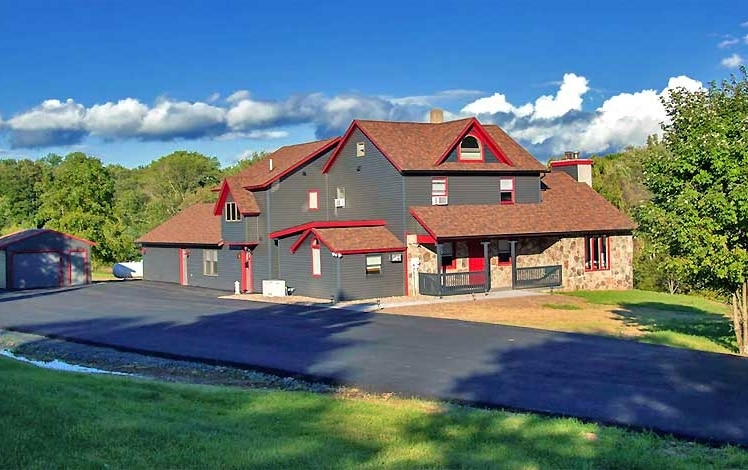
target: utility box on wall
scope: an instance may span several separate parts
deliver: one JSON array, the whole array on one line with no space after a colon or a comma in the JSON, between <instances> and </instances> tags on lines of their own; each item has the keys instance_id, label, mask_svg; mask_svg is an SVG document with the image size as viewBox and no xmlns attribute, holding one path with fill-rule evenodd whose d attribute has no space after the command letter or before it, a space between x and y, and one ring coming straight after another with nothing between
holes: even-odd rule
<instances>
[{"instance_id":1,"label":"utility box on wall","mask_svg":"<svg viewBox=\"0 0 748 470\"><path fill-rule=\"evenodd\" d=\"M287 295L287 289L285 280L262 280L262 295L268 297L279 297Z\"/></svg>"}]
</instances>

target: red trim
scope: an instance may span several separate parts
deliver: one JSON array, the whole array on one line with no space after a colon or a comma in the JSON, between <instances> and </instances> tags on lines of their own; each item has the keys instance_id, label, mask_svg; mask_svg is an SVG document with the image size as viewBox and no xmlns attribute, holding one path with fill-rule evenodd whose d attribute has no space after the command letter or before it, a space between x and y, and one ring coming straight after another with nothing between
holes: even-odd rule
<instances>
[{"instance_id":1,"label":"red trim","mask_svg":"<svg viewBox=\"0 0 748 470\"><path fill-rule=\"evenodd\" d=\"M314 238L311 242L310 247L311 245L311 273L313 277L322 277L322 270L321 253L320 244L318 239ZM315 256L319 257L319 273L315 274L314 270L315 260Z\"/></svg>"},{"instance_id":2,"label":"red trim","mask_svg":"<svg viewBox=\"0 0 748 470\"><path fill-rule=\"evenodd\" d=\"M259 241L253 241L251 242L231 242L227 243L227 246L231 247L235 247L239 246L240 247L250 247L259 245Z\"/></svg>"},{"instance_id":3,"label":"red trim","mask_svg":"<svg viewBox=\"0 0 748 470\"><path fill-rule=\"evenodd\" d=\"M268 237L273 239L278 238L282 238L314 228L343 228L356 227L379 226L385 226L387 221L379 219L380 220L365 220L343 221L316 221L298 225L274 232L269 233Z\"/></svg>"},{"instance_id":4,"label":"red trim","mask_svg":"<svg viewBox=\"0 0 748 470\"><path fill-rule=\"evenodd\" d=\"M509 256L509 260L504 262L501 261L500 257L501 251L499 251L501 239L497 244L497 266L511 266L512 264L511 251L511 245L510 247Z\"/></svg>"},{"instance_id":5,"label":"red trim","mask_svg":"<svg viewBox=\"0 0 748 470\"><path fill-rule=\"evenodd\" d=\"M382 149L380 145L363 129L358 124L357 120L354 120L349 127L341 139L340 145L331 156L323 167L322 172L324 174L328 172L342 151L351 135L355 129L358 129L380 152L393 166L398 172L402 173L402 168L396 164L390 155Z\"/></svg>"},{"instance_id":6,"label":"red trim","mask_svg":"<svg viewBox=\"0 0 748 470\"><path fill-rule=\"evenodd\" d=\"M359 249L360 250L337 250L318 233L313 227L304 232L294 244L290 248L290 253L296 253L303 243L310 234L313 234L316 240L328 248L331 252L343 255L355 254L374 253L378 253L401 252L406 251L407 247L385 248Z\"/></svg>"},{"instance_id":7,"label":"red trim","mask_svg":"<svg viewBox=\"0 0 748 470\"><path fill-rule=\"evenodd\" d=\"M406 251L407 247L397 247L395 248L374 248L370 249L348 250L340 250L334 252L344 255L362 254L375 253L383 253L402 252Z\"/></svg>"},{"instance_id":8,"label":"red trim","mask_svg":"<svg viewBox=\"0 0 748 470\"><path fill-rule=\"evenodd\" d=\"M513 163L483 127L477 119L472 118L463 130L440 157L434 162L435 166L439 165L447 159L451 151L460 143L462 139L468 135L472 135L478 138L481 144L486 145L496 156L499 161L513 167ZM463 161L466 163L469 161Z\"/></svg>"},{"instance_id":9,"label":"red trim","mask_svg":"<svg viewBox=\"0 0 748 470\"><path fill-rule=\"evenodd\" d=\"M428 235L417 235L416 237L418 245L419 244L435 244L436 242L434 238L432 236Z\"/></svg>"},{"instance_id":10,"label":"red trim","mask_svg":"<svg viewBox=\"0 0 748 470\"><path fill-rule=\"evenodd\" d=\"M189 255L189 250L187 249L179 248L179 281L180 285L187 285L187 274L185 270L186 259Z\"/></svg>"},{"instance_id":11,"label":"red trim","mask_svg":"<svg viewBox=\"0 0 748 470\"><path fill-rule=\"evenodd\" d=\"M553 161L549 163L552 168L559 167L571 166L586 165L593 165L593 160L589 159L578 159L574 160L567 160Z\"/></svg>"},{"instance_id":12,"label":"red trim","mask_svg":"<svg viewBox=\"0 0 748 470\"><path fill-rule=\"evenodd\" d=\"M458 151L458 162L469 163L485 163L484 149L484 145L478 137L472 133L469 133L461 138L457 147ZM480 153L480 160L466 159L462 159L462 143L467 137L471 137L475 138L478 144L478 148Z\"/></svg>"},{"instance_id":13,"label":"red trim","mask_svg":"<svg viewBox=\"0 0 748 470\"><path fill-rule=\"evenodd\" d=\"M504 205L508 205L515 204L516 181L514 176L510 177L499 177L499 200L500 204ZM505 191L501 190L501 180L512 180L511 201L501 201L501 193Z\"/></svg>"},{"instance_id":14,"label":"red trim","mask_svg":"<svg viewBox=\"0 0 748 470\"><path fill-rule=\"evenodd\" d=\"M265 189L278 180L295 171L301 167L340 143L342 139L338 137L319 149L305 157L287 169L275 175L270 179L261 184L244 186L244 189L251 190L260 190ZM262 161L268 158L272 158L272 154L271 154Z\"/></svg>"},{"instance_id":15,"label":"red trim","mask_svg":"<svg viewBox=\"0 0 748 470\"><path fill-rule=\"evenodd\" d=\"M438 238L436 235L426 224L413 210L414 209L409 209L410 214L414 217L414 218L428 233L433 239L435 243Z\"/></svg>"},{"instance_id":16,"label":"red trim","mask_svg":"<svg viewBox=\"0 0 748 470\"><path fill-rule=\"evenodd\" d=\"M247 250L242 250L240 257L241 281L241 291L247 293L252 293L253 276L252 257L252 253Z\"/></svg>"},{"instance_id":17,"label":"red trim","mask_svg":"<svg viewBox=\"0 0 748 470\"><path fill-rule=\"evenodd\" d=\"M587 267L587 260L586 255L584 260L585 268L585 272L609 271L611 268L610 241L610 236L608 235L589 235L584 237L586 242L589 237L588 247L590 251L590 268ZM594 242L597 239L598 251L599 256L602 252L602 237L606 238L606 268L593 268L592 265Z\"/></svg>"},{"instance_id":18,"label":"red trim","mask_svg":"<svg viewBox=\"0 0 748 470\"><path fill-rule=\"evenodd\" d=\"M5 248L20 241L30 239L40 235L52 233L61 236L65 238L72 239L85 243L91 246L96 246L97 243L69 234L57 231L57 230L46 228L41 229L41 231L30 234L17 238L10 240L4 242L0 241L0 248ZM9 236L14 235L19 232L17 232L6 235Z\"/></svg>"},{"instance_id":19,"label":"red trim","mask_svg":"<svg viewBox=\"0 0 748 470\"><path fill-rule=\"evenodd\" d=\"M320 207L319 192L318 190L314 189L310 189L309 191L308 189L307 199L307 203L309 211L318 211ZM311 205L311 197L312 193L316 195L316 207L312 208Z\"/></svg>"},{"instance_id":20,"label":"red trim","mask_svg":"<svg viewBox=\"0 0 748 470\"><path fill-rule=\"evenodd\" d=\"M410 280L409 271L409 263L407 249L404 252L403 258L404 272L404 295L407 296L409 295L409 278ZM405 236L406 242L408 235L406 231Z\"/></svg>"}]
</instances>

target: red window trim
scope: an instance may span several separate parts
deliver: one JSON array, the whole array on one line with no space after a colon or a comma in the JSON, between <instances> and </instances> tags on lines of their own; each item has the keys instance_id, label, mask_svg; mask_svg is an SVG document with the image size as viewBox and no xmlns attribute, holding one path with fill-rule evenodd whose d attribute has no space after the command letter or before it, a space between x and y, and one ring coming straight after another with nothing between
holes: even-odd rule
<instances>
[{"instance_id":1,"label":"red window trim","mask_svg":"<svg viewBox=\"0 0 748 470\"><path fill-rule=\"evenodd\" d=\"M321 259L320 242L316 237L311 240L311 276L317 278L322 277L322 264ZM314 266L315 250L319 257L319 273L315 274L314 270Z\"/></svg>"},{"instance_id":2,"label":"red window trim","mask_svg":"<svg viewBox=\"0 0 748 470\"><path fill-rule=\"evenodd\" d=\"M320 206L319 191L315 189L312 189L308 191L307 200L308 211L318 211ZM311 195L312 193L316 194L316 207L314 208L311 207Z\"/></svg>"},{"instance_id":3,"label":"red window trim","mask_svg":"<svg viewBox=\"0 0 748 470\"><path fill-rule=\"evenodd\" d=\"M471 163L484 163L485 161L484 144L479 137L472 132L470 132L459 140L458 147L458 162ZM471 137L475 138L478 143L480 152L480 160L468 159L462 159L462 143L467 137Z\"/></svg>"},{"instance_id":4,"label":"red window trim","mask_svg":"<svg viewBox=\"0 0 748 470\"><path fill-rule=\"evenodd\" d=\"M504 205L508 205L515 204L516 186L516 181L515 177L499 177L499 200L500 204ZM501 193L505 191L501 190L501 180L512 180L511 201L501 201Z\"/></svg>"},{"instance_id":5,"label":"red window trim","mask_svg":"<svg viewBox=\"0 0 748 470\"><path fill-rule=\"evenodd\" d=\"M437 197L441 196L448 197L449 193L449 188L448 177L446 176L440 176L438 177L432 177L431 182L432 183L431 194L432 197ZM443 180L444 182L445 187L444 194L435 194L434 192L433 185L436 180Z\"/></svg>"},{"instance_id":6,"label":"red window trim","mask_svg":"<svg viewBox=\"0 0 748 470\"><path fill-rule=\"evenodd\" d=\"M587 264L588 259L585 252L584 263L585 272L609 271L611 268L610 239L609 235L601 234L603 235L593 235L585 236L585 247L590 250L590 266L588 269ZM599 254L601 252L602 242L602 237L605 237L606 243L606 250L607 262L605 268L592 268L592 254L595 240L597 241Z\"/></svg>"}]
</instances>

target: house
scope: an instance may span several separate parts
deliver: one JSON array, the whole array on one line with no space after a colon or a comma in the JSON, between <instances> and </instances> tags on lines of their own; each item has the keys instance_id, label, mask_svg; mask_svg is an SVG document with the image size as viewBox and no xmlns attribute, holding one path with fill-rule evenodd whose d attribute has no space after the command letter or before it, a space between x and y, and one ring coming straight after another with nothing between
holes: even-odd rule
<instances>
[{"instance_id":1,"label":"house","mask_svg":"<svg viewBox=\"0 0 748 470\"><path fill-rule=\"evenodd\" d=\"M91 283L90 249L95 243L68 234L49 229L27 229L0 237L0 289L28 289L82 285Z\"/></svg>"},{"instance_id":2,"label":"house","mask_svg":"<svg viewBox=\"0 0 748 470\"><path fill-rule=\"evenodd\" d=\"M633 223L591 188L591 161L571 154L547 168L496 125L484 125L474 118L444 122L442 112L434 110L428 123L354 120L342 137L284 147L222 182L211 214L205 205L191 207L140 239L144 249L144 278L185 283L230 290L238 280L242 291L261 292L263 280L282 279L300 295L337 300L417 294L443 295L492 289L555 286L568 289L625 289L633 287Z\"/></svg>"}]
</instances>

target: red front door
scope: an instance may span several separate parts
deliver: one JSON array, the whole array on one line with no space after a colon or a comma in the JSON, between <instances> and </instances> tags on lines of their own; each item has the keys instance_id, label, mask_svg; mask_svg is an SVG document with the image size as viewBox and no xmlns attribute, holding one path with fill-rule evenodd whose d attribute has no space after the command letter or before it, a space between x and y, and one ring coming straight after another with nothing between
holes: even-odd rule
<instances>
[{"instance_id":1,"label":"red front door","mask_svg":"<svg viewBox=\"0 0 748 470\"><path fill-rule=\"evenodd\" d=\"M241 267L241 292L252 293L252 252L243 250L241 253L240 259Z\"/></svg>"},{"instance_id":2,"label":"red front door","mask_svg":"<svg viewBox=\"0 0 748 470\"><path fill-rule=\"evenodd\" d=\"M179 280L181 285L189 285L188 279L189 275L188 268L188 262L189 250L179 248Z\"/></svg>"},{"instance_id":3,"label":"red front door","mask_svg":"<svg viewBox=\"0 0 748 470\"><path fill-rule=\"evenodd\" d=\"M481 284L485 282L485 262L483 250L483 245L479 242L468 242L468 254L469 258L468 263L468 268L471 273L470 276L470 284Z\"/></svg>"}]
</instances>

